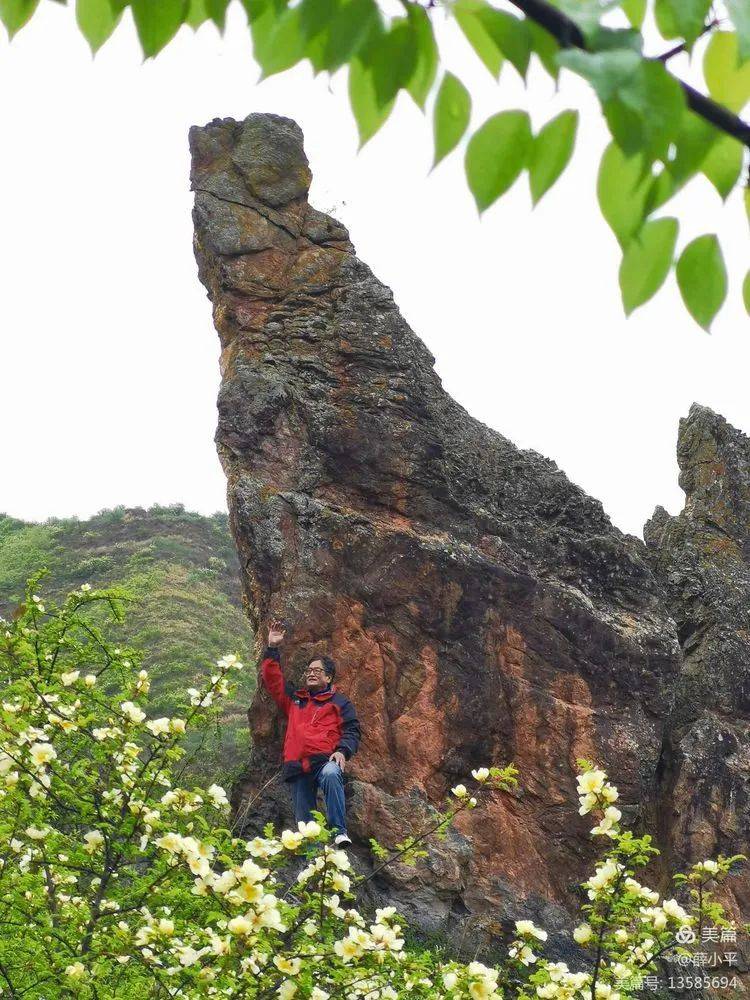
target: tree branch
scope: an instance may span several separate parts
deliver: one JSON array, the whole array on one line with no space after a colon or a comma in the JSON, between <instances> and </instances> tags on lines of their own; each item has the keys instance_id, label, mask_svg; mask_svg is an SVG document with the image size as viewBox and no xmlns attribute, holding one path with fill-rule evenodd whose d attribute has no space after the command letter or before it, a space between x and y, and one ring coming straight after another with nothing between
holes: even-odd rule
<instances>
[{"instance_id":1,"label":"tree branch","mask_svg":"<svg viewBox=\"0 0 750 1000\"><path fill-rule=\"evenodd\" d=\"M587 47L585 37L579 26L570 18L545 0L509 0L513 5L523 12L525 16L547 30L563 48L576 48L586 51ZM697 115L719 130L734 138L750 149L750 125L722 105L717 103L677 77L673 76L682 88L689 108Z\"/></svg>"},{"instance_id":2,"label":"tree branch","mask_svg":"<svg viewBox=\"0 0 750 1000\"><path fill-rule=\"evenodd\" d=\"M682 42L661 54L657 57L659 61L666 63L671 59L680 54L687 51L689 47L687 42ZM720 18L714 18L705 24L697 37L702 37L721 24Z\"/></svg>"}]
</instances>

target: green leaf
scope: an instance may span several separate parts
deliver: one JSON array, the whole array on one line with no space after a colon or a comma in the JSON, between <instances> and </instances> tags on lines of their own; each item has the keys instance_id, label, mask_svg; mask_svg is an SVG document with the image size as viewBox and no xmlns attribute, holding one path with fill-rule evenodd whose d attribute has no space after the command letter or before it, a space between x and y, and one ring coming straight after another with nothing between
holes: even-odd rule
<instances>
[{"instance_id":1,"label":"green leaf","mask_svg":"<svg viewBox=\"0 0 750 1000\"><path fill-rule=\"evenodd\" d=\"M669 73L661 62L646 59L642 59L635 73L620 85L617 95L617 102L626 111L626 116L613 116L605 105L605 115L614 137L627 153L642 149L652 158L665 156L669 146L678 133L686 106L684 93L679 83Z\"/></svg>"},{"instance_id":2,"label":"green leaf","mask_svg":"<svg viewBox=\"0 0 750 1000\"><path fill-rule=\"evenodd\" d=\"M557 82L559 75L559 66L557 60L557 55L560 50L556 39L547 31L535 22L527 19L526 23L530 33L532 51L536 54L548 74Z\"/></svg>"},{"instance_id":3,"label":"green leaf","mask_svg":"<svg viewBox=\"0 0 750 1000\"><path fill-rule=\"evenodd\" d=\"M76 0L76 19L79 27L94 53L108 40L117 25L121 15L121 8L114 6L110 0Z\"/></svg>"},{"instance_id":4,"label":"green leaf","mask_svg":"<svg viewBox=\"0 0 750 1000\"><path fill-rule=\"evenodd\" d=\"M702 328L708 331L713 320L723 304L727 293L727 274L720 245L716 235L706 234L695 239L686 246L679 258L676 267L677 282L684 302L691 315Z\"/></svg>"},{"instance_id":5,"label":"green leaf","mask_svg":"<svg viewBox=\"0 0 750 1000\"><path fill-rule=\"evenodd\" d=\"M622 4L622 9L632 27L640 30L644 21L647 9L647 0L625 0Z\"/></svg>"},{"instance_id":6,"label":"green leaf","mask_svg":"<svg viewBox=\"0 0 750 1000\"><path fill-rule=\"evenodd\" d=\"M536 204L551 186L557 181L569 162L573 152L579 117L578 112L573 110L566 110L547 123L534 139L529 160L529 178L533 204Z\"/></svg>"},{"instance_id":7,"label":"green leaf","mask_svg":"<svg viewBox=\"0 0 750 1000\"><path fill-rule=\"evenodd\" d=\"M253 55L260 66L268 56L269 43L277 27L279 21L287 7L287 0L244 0L248 16L253 43Z\"/></svg>"},{"instance_id":8,"label":"green leaf","mask_svg":"<svg viewBox=\"0 0 750 1000\"><path fill-rule=\"evenodd\" d=\"M159 0L158 4L151 0L132 0L131 7L138 34L144 54L147 58L155 56L174 36L184 22L188 12L187 0Z\"/></svg>"},{"instance_id":9,"label":"green leaf","mask_svg":"<svg viewBox=\"0 0 750 1000\"><path fill-rule=\"evenodd\" d=\"M594 88L602 104L615 97L620 89L637 71L642 60L639 54L630 49L626 49L591 53L576 49L563 49L558 55L557 60L560 65L573 71L587 79Z\"/></svg>"},{"instance_id":10,"label":"green leaf","mask_svg":"<svg viewBox=\"0 0 750 1000\"><path fill-rule=\"evenodd\" d=\"M496 9L486 4L479 4L476 17L500 52L514 67L525 81L531 51L531 35L525 21L521 20L510 14Z\"/></svg>"},{"instance_id":11,"label":"green leaf","mask_svg":"<svg viewBox=\"0 0 750 1000\"><path fill-rule=\"evenodd\" d=\"M0 0L0 19L6 28L11 39L28 21L38 5L39 0Z\"/></svg>"},{"instance_id":12,"label":"green leaf","mask_svg":"<svg viewBox=\"0 0 750 1000\"><path fill-rule=\"evenodd\" d=\"M498 79L504 59L503 55L495 41L477 16L477 11L484 5L478 0L458 0L453 7L453 14L462 31L477 55L482 61L494 79Z\"/></svg>"},{"instance_id":13,"label":"green leaf","mask_svg":"<svg viewBox=\"0 0 750 1000\"><path fill-rule=\"evenodd\" d=\"M465 165L468 184L481 214L511 187L527 163L532 143L532 135L528 113L521 111L505 111L490 117L473 135L467 147Z\"/></svg>"},{"instance_id":14,"label":"green leaf","mask_svg":"<svg viewBox=\"0 0 750 1000\"><path fill-rule=\"evenodd\" d=\"M326 61L326 52L330 28L339 10L338 0L303 0L299 7L300 15L299 27L303 42L303 53L309 60L313 67L315 74L327 68Z\"/></svg>"},{"instance_id":15,"label":"green leaf","mask_svg":"<svg viewBox=\"0 0 750 1000\"><path fill-rule=\"evenodd\" d=\"M261 68L262 80L290 68L303 59L305 55L307 42L302 30L302 7L298 7L285 9L276 22L265 44L255 46L255 57Z\"/></svg>"},{"instance_id":16,"label":"green leaf","mask_svg":"<svg viewBox=\"0 0 750 1000\"><path fill-rule=\"evenodd\" d=\"M411 22L406 18L397 18L392 20L389 29L379 38L367 60L370 66L375 89L376 100L382 108L395 98L401 88L406 88L415 72L417 64L417 45L415 33Z\"/></svg>"},{"instance_id":17,"label":"green leaf","mask_svg":"<svg viewBox=\"0 0 750 1000\"><path fill-rule=\"evenodd\" d=\"M681 186L697 172L710 150L721 134L706 122L691 112L684 114L680 129L674 141L674 154L666 162L666 167L678 186Z\"/></svg>"},{"instance_id":18,"label":"green leaf","mask_svg":"<svg viewBox=\"0 0 750 1000\"><path fill-rule=\"evenodd\" d=\"M738 180L742 169L744 150L744 146L732 137L724 134L714 142L709 149L701 165L701 170L713 185L724 201L730 194Z\"/></svg>"},{"instance_id":19,"label":"green leaf","mask_svg":"<svg viewBox=\"0 0 750 1000\"><path fill-rule=\"evenodd\" d=\"M683 38L688 46L692 45L701 33L706 22L711 6L712 0L656 0L654 10L657 26L663 37L667 39L678 38Z\"/></svg>"},{"instance_id":20,"label":"green leaf","mask_svg":"<svg viewBox=\"0 0 750 1000\"><path fill-rule=\"evenodd\" d=\"M678 221L673 218L664 218L646 222L626 249L620 266L619 279L625 313L629 315L637 308L649 300L660 288L668 275L672 262L679 226Z\"/></svg>"},{"instance_id":21,"label":"green leaf","mask_svg":"<svg viewBox=\"0 0 750 1000\"><path fill-rule=\"evenodd\" d=\"M357 56L350 61L348 85L350 102L357 125L360 139L360 149L377 133L389 116L395 102L393 99L384 106L377 100L374 81L370 68L362 62L361 57Z\"/></svg>"},{"instance_id":22,"label":"green leaf","mask_svg":"<svg viewBox=\"0 0 750 1000\"><path fill-rule=\"evenodd\" d=\"M332 72L349 62L364 46L373 30L382 32L381 16L374 0L350 0L339 8L339 11L331 23L323 56L323 66Z\"/></svg>"},{"instance_id":23,"label":"green leaf","mask_svg":"<svg viewBox=\"0 0 750 1000\"><path fill-rule=\"evenodd\" d=\"M600 19L609 11L621 6L623 0L556 0L554 5L558 7L577 24L588 38L600 27Z\"/></svg>"},{"instance_id":24,"label":"green leaf","mask_svg":"<svg viewBox=\"0 0 750 1000\"><path fill-rule=\"evenodd\" d=\"M413 29L417 50L416 67L408 84L407 89L418 107L423 110L426 101L436 77L439 58L431 21L424 8L413 3L408 5L408 17Z\"/></svg>"},{"instance_id":25,"label":"green leaf","mask_svg":"<svg viewBox=\"0 0 750 1000\"><path fill-rule=\"evenodd\" d=\"M193 30L197 30L202 24L209 20L209 16L205 0L188 0L188 8L185 23L189 25Z\"/></svg>"},{"instance_id":26,"label":"green leaf","mask_svg":"<svg viewBox=\"0 0 750 1000\"><path fill-rule=\"evenodd\" d=\"M222 33L224 31L226 18L226 11L228 6L229 0L205 0L206 9L210 17Z\"/></svg>"},{"instance_id":27,"label":"green leaf","mask_svg":"<svg viewBox=\"0 0 750 1000\"><path fill-rule=\"evenodd\" d=\"M740 64L738 38L734 32L713 32L705 53L703 67L705 79L711 96L718 102L723 104L735 112L739 112L750 98L750 62Z\"/></svg>"},{"instance_id":28,"label":"green leaf","mask_svg":"<svg viewBox=\"0 0 750 1000\"><path fill-rule=\"evenodd\" d=\"M750 314L750 269L747 273L743 282L743 287L742 291L743 295L743 303L748 314Z\"/></svg>"},{"instance_id":29,"label":"green leaf","mask_svg":"<svg viewBox=\"0 0 750 1000\"><path fill-rule=\"evenodd\" d=\"M750 60L750 4L745 0L725 0L725 4L732 20L738 36L740 57L744 61Z\"/></svg>"},{"instance_id":30,"label":"green leaf","mask_svg":"<svg viewBox=\"0 0 750 1000\"><path fill-rule=\"evenodd\" d=\"M646 204L653 181L650 172L644 173L644 159L640 153L627 158L618 145L612 142L603 153L597 180L597 194L602 214L624 250L643 224L646 212Z\"/></svg>"},{"instance_id":31,"label":"green leaf","mask_svg":"<svg viewBox=\"0 0 750 1000\"><path fill-rule=\"evenodd\" d=\"M433 167L454 149L465 133L470 121L471 107L471 98L469 92L459 79L449 72L445 72L436 99L433 112L433 122L435 142L435 157Z\"/></svg>"}]
</instances>

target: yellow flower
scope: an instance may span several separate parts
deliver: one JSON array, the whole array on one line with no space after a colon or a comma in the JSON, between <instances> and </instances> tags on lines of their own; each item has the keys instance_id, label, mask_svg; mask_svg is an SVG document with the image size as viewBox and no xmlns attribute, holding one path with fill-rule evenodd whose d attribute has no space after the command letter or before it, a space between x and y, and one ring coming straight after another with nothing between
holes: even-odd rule
<instances>
[{"instance_id":1,"label":"yellow flower","mask_svg":"<svg viewBox=\"0 0 750 1000\"><path fill-rule=\"evenodd\" d=\"M489 769L485 767L470 771L472 775L477 782L483 783L487 781L490 775Z\"/></svg>"},{"instance_id":2,"label":"yellow flower","mask_svg":"<svg viewBox=\"0 0 750 1000\"><path fill-rule=\"evenodd\" d=\"M592 929L589 924L584 923L579 925L574 929L573 934L574 940L580 944L586 943L592 937Z\"/></svg>"},{"instance_id":3,"label":"yellow flower","mask_svg":"<svg viewBox=\"0 0 750 1000\"><path fill-rule=\"evenodd\" d=\"M77 681L80 675L80 671L74 670L67 673L61 673L60 677L61 681L64 686L70 686Z\"/></svg>"},{"instance_id":4,"label":"yellow flower","mask_svg":"<svg viewBox=\"0 0 750 1000\"><path fill-rule=\"evenodd\" d=\"M86 970L84 966L81 962L78 961L65 968L65 975L70 978L74 979L78 979L84 976Z\"/></svg>"},{"instance_id":5,"label":"yellow flower","mask_svg":"<svg viewBox=\"0 0 750 1000\"><path fill-rule=\"evenodd\" d=\"M468 794L466 787L462 784L459 784L451 789L453 795L460 799L466 798Z\"/></svg>"}]
</instances>

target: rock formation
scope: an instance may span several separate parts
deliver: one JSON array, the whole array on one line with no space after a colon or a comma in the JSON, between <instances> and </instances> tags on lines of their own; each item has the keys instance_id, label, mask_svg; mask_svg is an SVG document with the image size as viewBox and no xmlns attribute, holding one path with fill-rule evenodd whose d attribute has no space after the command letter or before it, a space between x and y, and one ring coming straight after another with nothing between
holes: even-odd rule
<instances>
[{"instance_id":1,"label":"rock formation","mask_svg":"<svg viewBox=\"0 0 750 1000\"><path fill-rule=\"evenodd\" d=\"M680 470L679 482L686 495L685 508L676 518L659 507L644 532L656 575L664 585L667 606L675 624L682 648L682 664L676 685L674 709L667 721L656 796L659 822L658 838L667 858L674 864L737 852L750 853L750 440L709 409L694 405L680 424L677 453ZM750 877L732 880L730 898L746 921L750 918Z\"/></svg>"},{"instance_id":2,"label":"rock formation","mask_svg":"<svg viewBox=\"0 0 750 1000\"><path fill-rule=\"evenodd\" d=\"M701 755L714 753L688 719L680 642L697 640L676 610L689 586L676 583L666 603L643 543L614 529L601 507L537 452L523 451L472 417L441 388L430 353L398 313L392 294L356 256L345 228L307 203L311 175L297 124L271 115L252 115L243 122L222 119L190 131L196 254L222 345L217 448L228 479L228 501L249 613L258 630L276 613L289 621L286 667L293 676L312 653L328 653L338 661L340 683L357 705L364 731L363 747L349 768L350 828L362 850L373 834L386 844L399 840L475 766L512 761L521 769L521 793L497 797L489 809L463 815L457 829L417 868L392 872L388 891L425 929L451 933L473 921L472 944L522 915L538 919L554 937L571 922L577 884L588 875L597 846L589 836L590 818L577 815L575 761L582 756L602 763L620 789L623 809L636 822L650 814L657 777L684 803L693 772L685 764L673 775L663 756L666 725L676 699L686 723L670 732L685 761L696 761L688 744L698 742ZM249 713L256 748L237 794L257 820L289 817L286 791L269 781L278 767L280 723L267 696L259 691ZM728 825L733 811L726 784L715 805ZM661 533L673 539L700 529L678 521ZM656 568L683 557L662 541ZM673 843L678 853L698 846L682 833ZM727 706L738 693L726 677ZM716 650L725 633L716 624ZM739 508L726 519L742 520Z\"/></svg>"}]
</instances>

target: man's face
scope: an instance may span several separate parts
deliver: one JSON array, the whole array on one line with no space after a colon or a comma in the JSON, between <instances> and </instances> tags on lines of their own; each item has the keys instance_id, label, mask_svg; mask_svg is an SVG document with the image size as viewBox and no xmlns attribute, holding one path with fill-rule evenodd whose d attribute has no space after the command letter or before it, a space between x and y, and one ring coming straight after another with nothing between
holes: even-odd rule
<instances>
[{"instance_id":1,"label":"man's face","mask_svg":"<svg viewBox=\"0 0 750 1000\"><path fill-rule=\"evenodd\" d=\"M320 690L328 685L329 679L325 673L324 666L321 660L317 659L309 663L304 676L305 684L309 690L314 691Z\"/></svg>"}]
</instances>

